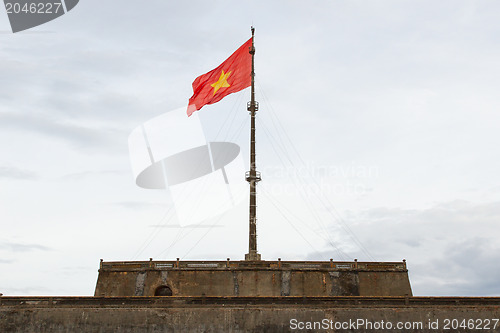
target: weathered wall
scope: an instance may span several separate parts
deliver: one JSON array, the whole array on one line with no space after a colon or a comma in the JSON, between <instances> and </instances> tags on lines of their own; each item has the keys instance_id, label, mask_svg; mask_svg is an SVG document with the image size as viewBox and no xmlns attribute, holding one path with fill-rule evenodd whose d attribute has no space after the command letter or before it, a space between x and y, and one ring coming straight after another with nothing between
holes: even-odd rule
<instances>
[{"instance_id":1,"label":"weathered wall","mask_svg":"<svg viewBox=\"0 0 500 333\"><path fill-rule=\"evenodd\" d=\"M481 331L500 332L499 324L494 325L493 319L500 318L500 298L480 298L356 297L277 297L273 298L263 297L252 298L238 297L222 298L152 297L108 298L83 298L1 297L0 302L0 332L10 333L19 332L25 333L100 332L263 332L375 332L476 332ZM292 329L294 322L298 327L301 321L305 328L315 322L335 328L335 325L344 325L344 329L309 330ZM387 328L389 324L394 328L400 323L411 326L407 329L370 329L369 323ZM453 329L452 321L457 320L458 326L465 318L466 328ZM446 327L446 320L450 320L450 324ZM490 321L487 330L486 320Z\"/></svg>"},{"instance_id":2,"label":"weathered wall","mask_svg":"<svg viewBox=\"0 0 500 333\"><path fill-rule=\"evenodd\" d=\"M374 267L359 267L362 263L348 263L354 265L336 267L334 263L326 262L258 262L253 268L249 263L231 262L195 262L180 264L175 262L163 263L152 262L112 263L105 263L100 270L95 292L95 296L154 296L156 288L167 285L172 291L172 296L335 296L397 296L412 295L407 269L400 263L391 266L386 263L370 264Z\"/></svg>"},{"instance_id":3,"label":"weathered wall","mask_svg":"<svg viewBox=\"0 0 500 333\"><path fill-rule=\"evenodd\" d=\"M405 294L412 295L410 283L407 273L401 272L394 272L388 271L384 272L370 271L359 271L359 296L404 296ZM399 292L401 294L395 295L395 291Z\"/></svg>"}]
</instances>

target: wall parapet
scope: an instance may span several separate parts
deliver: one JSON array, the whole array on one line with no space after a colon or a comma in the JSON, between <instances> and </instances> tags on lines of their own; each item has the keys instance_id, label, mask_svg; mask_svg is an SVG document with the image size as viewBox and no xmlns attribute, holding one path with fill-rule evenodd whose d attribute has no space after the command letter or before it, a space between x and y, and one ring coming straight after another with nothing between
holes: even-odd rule
<instances>
[{"instance_id":1,"label":"wall parapet","mask_svg":"<svg viewBox=\"0 0 500 333\"><path fill-rule=\"evenodd\" d=\"M169 270L174 269L193 270L191 269L201 270L205 269L210 270L246 270L244 269L259 270L346 270L369 271L407 271L406 261L398 262L371 262L345 261L284 261L280 260L274 261L230 261L229 259L225 261L186 261L177 259L176 261L118 261L104 262L101 258L100 267L100 271L138 271L151 269L156 270Z\"/></svg>"},{"instance_id":2,"label":"wall parapet","mask_svg":"<svg viewBox=\"0 0 500 333\"><path fill-rule=\"evenodd\" d=\"M126 308L133 307L170 307L174 305L178 307L221 306L254 306L272 305L314 307L405 307L446 306L457 307L489 306L498 308L500 304L500 297L459 297L393 296L374 297L370 296L330 296L298 297L294 296L286 297L253 296L249 297L215 296L174 296L170 297L152 296L101 297L85 296L2 296L0 300L0 308L14 307L19 308L42 307L93 307L100 308L109 306Z\"/></svg>"}]
</instances>

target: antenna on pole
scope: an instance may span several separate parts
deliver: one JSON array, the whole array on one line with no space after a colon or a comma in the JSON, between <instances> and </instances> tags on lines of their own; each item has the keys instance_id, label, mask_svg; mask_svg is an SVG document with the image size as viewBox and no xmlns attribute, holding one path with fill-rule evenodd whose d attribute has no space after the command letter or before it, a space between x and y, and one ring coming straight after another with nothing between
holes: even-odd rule
<instances>
[{"instance_id":1,"label":"antenna on pole","mask_svg":"<svg viewBox=\"0 0 500 333\"><path fill-rule=\"evenodd\" d=\"M250 171L247 171L245 176L250 185L249 223L249 253L245 255L245 260L250 261L257 261L261 260L261 256L257 251L256 212L256 184L261 180L261 176L260 172L256 171L255 135L255 121L256 111L258 111L258 102L255 101L255 83L254 58L255 54L254 37L255 28L252 25L251 29L252 35L252 45L249 50L249 52L252 56L251 81L251 101L247 103L247 108L250 113L251 119L250 158Z\"/></svg>"}]
</instances>

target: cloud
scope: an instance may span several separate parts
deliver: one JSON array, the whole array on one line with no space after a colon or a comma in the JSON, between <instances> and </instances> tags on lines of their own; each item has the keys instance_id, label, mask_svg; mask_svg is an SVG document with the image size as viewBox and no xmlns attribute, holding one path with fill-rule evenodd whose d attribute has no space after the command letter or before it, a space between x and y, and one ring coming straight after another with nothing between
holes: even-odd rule
<instances>
[{"instance_id":1,"label":"cloud","mask_svg":"<svg viewBox=\"0 0 500 333\"><path fill-rule=\"evenodd\" d=\"M120 137L117 130L109 129L102 129L92 128L54 121L47 117L42 116L11 113L4 112L0 114L0 125L5 129L11 130L15 128L41 134L48 136L57 138L61 140L66 141L80 148L91 147L105 147L108 152L114 151L111 147L118 147L123 146L117 137Z\"/></svg>"},{"instance_id":2,"label":"cloud","mask_svg":"<svg viewBox=\"0 0 500 333\"><path fill-rule=\"evenodd\" d=\"M500 232L498 225L500 218L500 202L476 204L468 201L458 200L439 204L426 209L410 209L381 207L355 213L349 211L347 220L357 237L378 261L399 261L406 257L413 289L416 295L456 295L465 296L480 295L484 296L500 294L500 266L495 263L500 262ZM362 251L355 248L347 235L339 247L353 256L362 260L367 260ZM335 253L333 249L326 252L309 254L309 259L319 259Z\"/></svg>"},{"instance_id":3,"label":"cloud","mask_svg":"<svg viewBox=\"0 0 500 333\"><path fill-rule=\"evenodd\" d=\"M21 252L40 251L48 251L52 250L52 249L46 246L38 244L23 244L19 243L3 242L4 243L0 243L0 249L9 251L14 252Z\"/></svg>"},{"instance_id":4,"label":"cloud","mask_svg":"<svg viewBox=\"0 0 500 333\"><path fill-rule=\"evenodd\" d=\"M474 238L448 245L444 249L444 255L440 258L431 258L428 262L427 268L419 266L419 273L424 281L433 281L441 294L454 295L484 295L491 296L500 294L500 288L498 281L500 278L500 266L495 263L500 262L500 253L498 250L498 246L495 241L487 238L482 237L480 238Z\"/></svg>"},{"instance_id":5,"label":"cloud","mask_svg":"<svg viewBox=\"0 0 500 333\"><path fill-rule=\"evenodd\" d=\"M39 177L35 172L23 169L12 167L0 166L0 178L6 178L22 180L35 180L39 179Z\"/></svg>"},{"instance_id":6,"label":"cloud","mask_svg":"<svg viewBox=\"0 0 500 333\"><path fill-rule=\"evenodd\" d=\"M85 171L77 173L69 174L62 176L61 179L66 180L79 180L84 179L88 177L105 176L111 176L120 175L124 173L124 171L116 170L105 170L101 171Z\"/></svg>"}]
</instances>

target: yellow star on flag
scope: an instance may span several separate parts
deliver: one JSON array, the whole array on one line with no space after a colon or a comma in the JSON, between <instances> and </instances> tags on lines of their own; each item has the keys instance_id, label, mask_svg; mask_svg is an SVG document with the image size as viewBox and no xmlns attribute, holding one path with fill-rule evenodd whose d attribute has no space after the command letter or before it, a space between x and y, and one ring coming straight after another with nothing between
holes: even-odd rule
<instances>
[{"instance_id":1,"label":"yellow star on flag","mask_svg":"<svg viewBox=\"0 0 500 333\"><path fill-rule=\"evenodd\" d=\"M210 85L214 88L213 96L220 88L225 87L229 87L231 86L227 83L227 79L231 73L231 71L225 74L223 70L218 81Z\"/></svg>"}]
</instances>

